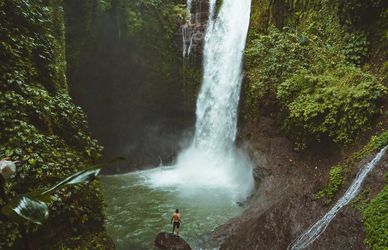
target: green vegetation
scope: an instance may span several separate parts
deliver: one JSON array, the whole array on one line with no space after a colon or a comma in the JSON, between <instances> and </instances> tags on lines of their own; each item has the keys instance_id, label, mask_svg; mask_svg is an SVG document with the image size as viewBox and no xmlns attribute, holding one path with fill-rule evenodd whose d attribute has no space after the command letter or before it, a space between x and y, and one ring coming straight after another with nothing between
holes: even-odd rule
<instances>
[{"instance_id":1,"label":"green vegetation","mask_svg":"<svg viewBox=\"0 0 388 250\"><path fill-rule=\"evenodd\" d=\"M295 142L296 149L302 149L309 145L322 141L331 141L341 144L350 144L363 132L371 128L376 118L383 113L382 107L387 93L387 88L382 83L384 79L383 72L376 76L367 71L368 67L359 68L368 60L371 35L361 27L356 27L355 22L345 21L346 17L339 18L339 3L335 1L287 1L281 6L263 5L261 10L252 10L253 22L246 51L246 69L247 81L245 97L245 112L247 120L258 121L260 112L264 109L280 111L280 120L285 133ZM290 13L281 20L276 19L271 13L277 12L282 13L286 10ZM377 17L372 21L377 27L381 21L375 21L386 18L382 13L378 13ZM264 21L265 17L263 8L268 8L272 19ZM381 11L380 0L377 9Z\"/></svg>"},{"instance_id":2,"label":"green vegetation","mask_svg":"<svg viewBox=\"0 0 388 250\"><path fill-rule=\"evenodd\" d=\"M66 46L68 67L67 71L69 78L71 89L80 92L87 87L101 88L105 87L112 91L110 83L115 82L121 92L126 90L125 86L131 86L131 90L136 90L141 93L142 102L154 110L162 107L172 109L184 102L184 91L188 91L191 97L195 88L191 85L198 85L199 81L193 72L195 68L182 64L181 41L178 37L180 26L185 20L187 14L184 4L178 0L143 0L139 1L117 0L113 1L85 0L81 3L77 0L69 0L64 3L65 10L66 32ZM104 75L97 73L102 69L104 70ZM134 97L133 102L138 101Z\"/></svg>"},{"instance_id":3,"label":"green vegetation","mask_svg":"<svg viewBox=\"0 0 388 250\"><path fill-rule=\"evenodd\" d=\"M1 212L9 219L20 224L31 222L36 224L41 225L46 221L49 215L48 203L50 203L52 196L54 192L63 187L69 185L75 185L83 183L88 183L96 179L101 169L97 166L77 172L77 173L68 177L60 182L54 186L46 190L35 190L31 192L24 194L16 196L1 208Z\"/></svg>"},{"instance_id":4,"label":"green vegetation","mask_svg":"<svg viewBox=\"0 0 388 250\"><path fill-rule=\"evenodd\" d=\"M385 173L385 185L379 193L372 200L368 201L363 195L359 195L358 199L356 202L356 206L361 212L363 220L363 225L366 233L366 237L364 243L372 249L385 249L388 244L388 203L388 185L386 184L388 181L388 173ZM368 144L359 151L353 154L348 163L356 162L362 159L367 155L380 149L388 145L388 130L379 135L373 136Z\"/></svg>"},{"instance_id":5,"label":"green vegetation","mask_svg":"<svg viewBox=\"0 0 388 250\"><path fill-rule=\"evenodd\" d=\"M342 167L340 166L333 166L330 170L329 175L329 179L327 187L316 194L317 198L325 198L325 203L327 203L327 204L331 202L335 195L339 190L341 188L344 181L344 172Z\"/></svg>"},{"instance_id":6,"label":"green vegetation","mask_svg":"<svg viewBox=\"0 0 388 250\"><path fill-rule=\"evenodd\" d=\"M284 121L284 126L286 133L296 141L304 143L308 140L312 138L318 141L325 136L330 137L334 142L338 142L346 144L352 142L359 134L370 126L372 118L377 115L382 113L381 105L382 99L387 92L385 87L376 81L372 75L363 72L359 69L352 66L337 66L336 68L327 70L321 73L312 71L302 70L297 73L280 84L277 91L277 96L284 108L287 116Z\"/></svg>"},{"instance_id":7,"label":"green vegetation","mask_svg":"<svg viewBox=\"0 0 388 250\"><path fill-rule=\"evenodd\" d=\"M388 187L386 184L379 194L375 197L367 204L363 207L362 212L363 222L366 234L366 238L364 243L372 249L386 249L388 242Z\"/></svg>"},{"instance_id":8,"label":"green vegetation","mask_svg":"<svg viewBox=\"0 0 388 250\"><path fill-rule=\"evenodd\" d=\"M318 199L323 199L326 204L331 203L336 193L340 190L347 179L346 173L347 174L351 173L355 165L363 159L369 155L379 150L388 145L388 131L384 131L378 135L372 136L369 142L363 148L356 152L352 154L349 158L342 162L338 165L332 166L329 173L328 183L326 187L325 187L315 195ZM359 194L359 199L361 199L360 196Z\"/></svg>"},{"instance_id":9,"label":"green vegetation","mask_svg":"<svg viewBox=\"0 0 388 250\"><path fill-rule=\"evenodd\" d=\"M367 145L363 147L360 151L354 153L348 161L350 165L351 164L357 162L361 160L369 154L376 151L381 149L385 146L388 145L388 131L384 131L377 135L372 136L370 140Z\"/></svg>"},{"instance_id":10,"label":"green vegetation","mask_svg":"<svg viewBox=\"0 0 388 250\"><path fill-rule=\"evenodd\" d=\"M153 115L163 110L172 113L193 108L200 78L200 70L181 58L179 28L187 13L181 0L82 0L0 0L0 7L0 148L0 159L7 157L20 162L15 178L5 181L0 177L0 207L4 207L19 196L37 190L46 190L67 176L85 169L101 159L102 147L89 134L85 115L69 96L67 76L74 90L82 84L88 89L97 89L99 93L109 93L109 97L98 103L105 107L107 101L119 101L115 108L120 107L122 100L130 100L129 108L144 103L143 113ZM387 11L383 1L331 0L324 1L288 0L275 2L267 0L253 3L251 27L246 52L246 85L243 113L249 121L259 122L260 111L270 106L276 113L284 131L294 142L298 149L327 140L340 144L352 144L363 132L373 128L375 120L383 113L383 106L387 99L388 61ZM104 227L104 210L100 183L96 181L86 185L59 188L48 206L50 217L42 226L28 222L16 223L5 216L0 216L0 249L20 249L26 244L36 248L68 249L110 248L111 244ZM362 211L367 235L366 244L374 249L382 249L388 245L387 233L387 185L377 196L364 206ZM388 130L371 139L370 143L339 165L331 167L327 186L317 196L330 202L346 180L345 175L363 158L388 144ZM115 125L110 119L98 117L99 121ZM126 118L141 112L136 108ZM223 3L218 0L217 8Z\"/></svg>"},{"instance_id":11,"label":"green vegetation","mask_svg":"<svg viewBox=\"0 0 388 250\"><path fill-rule=\"evenodd\" d=\"M46 1L6 0L0 2L0 28L1 32L0 51L0 76L2 84L0 86L0 127L4 129L0 133L0 158L8 157L22 162L17 171L16 177L6 182L2 188L9 199L32 190L48 188L63 178L92 164L100 158L102 147L89 136L85 115L80 108L74 105L68 94L65 73L63 12L60 1ZM61 245L72 248L83 244L83 235L105 235L102 196L99 181L86 186L71 187L60 189L49 207L51 215L47 223L42 226L37 226L27 223L20 226L4 218L0 218L0 248L13 248L22 249L22 235L26 233L28 244L55 249ZM4 206L7 201L0 197L0 206ZM103 236L99 242L105 245L107 241L103 242ZM60 238L53 236L61 234Z\"/></svg>"}]
</instances>

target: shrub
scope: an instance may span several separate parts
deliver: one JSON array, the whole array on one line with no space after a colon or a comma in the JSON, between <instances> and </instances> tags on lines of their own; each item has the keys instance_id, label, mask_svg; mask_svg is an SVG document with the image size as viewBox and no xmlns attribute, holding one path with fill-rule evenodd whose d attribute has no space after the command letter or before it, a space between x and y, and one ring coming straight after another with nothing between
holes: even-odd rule
<instances>
[{"instance_id":1,"label":"shrub","mask_svg":"<svg viewBox=\"0 0 388 250\"><path fill-rule=\"evenodd\" d=\"M386 185L381 192L365 206L362 212L364 228L366 233L365 244L369 246L372 249L385 249L388 245L388 185Z\"/></svg>"},{"instance_id":2,"label":"shrub","mask_svg":"<svg viewBox=\"0 0 388 250\"><path fill-rule=\"evenodd\" d=\"M318 198L326 198L326 203L327 203L331 202L337 192L338 192L342 185L344 181L344 172L342 167L337 165L338 166L333 166L330 170L329 175L329 179L328 184L326 188L318 192L317 195Z\"/></svg>"},{"instance_id":3,"label":"shrub","mask_svg":"<svg viewBox=\"0 0 388 250\"><path fill-rule=\"evenodd\" d=\"M350 30L343 25L338 14L342 5L334 1L318 1L314 4L304 1L285 1L290 12L285 22L287 26L280 30L271 26L263 33L250 34L247 47L245 61L247 82L245 96L245 117L256 122L263 109L274 110L281 109L279 119L286 134L295 142L297 149L302 149L310 143L320 142L323 138L342 144L352 143L358 135L371 127L374 117L380 114L386 89L381 83L385 77L375 78L369 73L359 68L370 57L371 49L371 42L367 32L363 30ZM349 1L345 1L347 8L352 6ZM376 8L381 5L381 1L375 1L379 3ZM262 30L257 28L257 33ZM359 10L358 4L355 8Z\"/></svg>"},{"instance_id":4,"label":"shrub","mask_svg":"<svg viewBox=\"0 0 388 250\"><path fill-rule=\"evenodd\" d=\"M99 159L102 153L102 147L88 134L86 117L82 110L73 103L68 93L65 75L63 16L63 12L59 1L6 0L0 2L0 28L1 32L0 51L0 128L0 159L7 157L23 162L17 169L16 177L7 181L3 186L7 199L11 199L19 194L33 190L48 187L70 174L82 169ZM101 184L97 182L87 186L68 188L60 190L56 199L49 207L51 216L48 223L39 228L33 225L25 225L29 240L41 247L55 249L55 244L67 243L70 234L84 235L104 231L104 220ZM0 217L0 238L4 240L0 242L0 249L20 249L22 229L12 222ZM75 248L79 242L74 241L65 245ZM53 237L53 232L61 232L61 238ZM7 202L0 197L0 207Z\"/></svg>"},{"instance_id":5,"label":"shrub","mask_svg":"<svg viewBox=\"0 0 388 250\"><path fill-rule=\"evenodd\" d=\"M372 118L376 115L381 113L381 102L386 92L386 88L382 85L371 75L363 72L359 69L352 66L339 66L332 70L327 70L320 74L315 74L307 70L302 70L279 85L277 96L284 107L287 116L284 122L285 131L297 142L304 143L313 140L319 141L322 137L330 137L333 141L346 144L353 141L356 136L370 126Z\"/></svg>"}]
</instances>

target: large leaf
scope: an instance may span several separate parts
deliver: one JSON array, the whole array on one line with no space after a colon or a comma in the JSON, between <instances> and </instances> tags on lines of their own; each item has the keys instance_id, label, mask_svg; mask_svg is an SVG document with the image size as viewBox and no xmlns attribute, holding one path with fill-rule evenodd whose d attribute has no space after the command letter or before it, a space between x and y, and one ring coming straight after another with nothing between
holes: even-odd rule
<instances>
[{"instance_id":1,"label":"large leaf","mask_svg":"<svg viewBox=\"0 0 388 250\"><path fill-rule=\"evenodd\" d=\"M33 195L26 194L26 195L17 196L13 199L5 206L1 210L3 214L7 217L12 220L20 223L22 222L29 221L39 225L43 224L43 222L47 220L49 213L48 207L45 201L34 198Z\"/></svg>"},{"instance_id":2,"label":"large leaf","mask_svg":"<svg viewBox=\"0 0 388 250\"><path fill-rule=\"evenodd\" d=\"M125 158L123 157L118 157L114 159L107 163L102 163L94 165L94 166L84 170L78 172L68 177L51 188L44 192L42 192L42 195L50 194L60 188L66 185L73 185L92 181L93 180L97 177L101 169L106 166L110 165L117 162L125 160Z\"/></svg>"},{"instance_id":3,"label":"large leaf","mask_svg":"<svg viewBox=\"0 0 388 250\"><path fill-rule=\"evenodd\" d=\"M102 167L113 163L119 161L121 161L125 158L119 157L106 164L98 164L92 167L78 172L68 177L51 188L47 190L38 190L22 195L17 196L13 199L5 206L0 211L8 218L16 222L21 223L28 221L40 225L44 223L47 219L49 215L49 211L47 203L50 203L51 194L58 189L64 186L69 185L74 185L82 183L89 182L95 179L98 175Z\"/></svg>"},{"instance_id":4,"label":"large leaf","mask_svg":"<svg viewBox=\"0 0 388 250\"><path fill-rule=\"evenodd\" d=\"M100 168L94 169L96 168L90 168L80 171L73 175L68 177L51 188L42 193L42 195L50 194L60 188L66 185L73 185L92 181L93 180L97 177L101 169Z\"/></svg>"},{"instance_id":5,"label":"large leaf","mask_svg":"<svg viewBox=\"0 0 388 250\"><path fill-rule=\"evenodd\" d=\"M16 222L20 223L28 221L37 224L41 225L47 220L49 213L48 206L47 204L50 200L50 196L54 191L63 186L68 185L73 185L77 184L91 181L96 178L99 173L101 169L99 168L91 168L80 171L73 175L68 177L64 180L60 182L53 187L45 191L36 191L23 195L18 196L13 199L4 207L1 210L4 215L10 219Z\"/></svg>"}]
</instances>

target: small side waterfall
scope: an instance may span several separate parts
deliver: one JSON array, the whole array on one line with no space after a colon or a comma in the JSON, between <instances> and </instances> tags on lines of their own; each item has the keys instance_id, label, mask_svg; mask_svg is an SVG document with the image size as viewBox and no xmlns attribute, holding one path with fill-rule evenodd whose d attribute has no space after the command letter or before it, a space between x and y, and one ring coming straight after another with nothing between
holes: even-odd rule
<instances>
[{"instance_id":1,"label":"small side waterfall","mask_svg":"<svg viewBox=\"0 0 388 250\"><path fill-rule=\"evenodd\" d=\"M186 21L185 23L182 27L182 33L183 53L183 57L189 57L190 55L192 45L193 41L193 30L194 32L192 21L192 16L191 12L192 8L192 0L187 0L186 6L187 14Z\"/></svg>"},{"instance_id":2,"label":"small side waterfall","mask_svg":"<svg viewBox=\"0 0 388 250\"><path fill-rule=\"evenodd\" d=\"M359 192L361 188L363 182L365 178L368 174L376 165L380 160L386 151L388 146L385 146L375 157L373 160L360 169L355 179L344 195L343 195L331 209L328 213L327 213L318 221L289 245L288 249L294 250L303 249L305 248L317 239L325 230L329 224L334 218L340 210L350 202Z\"/></svg>"}]
</instances>

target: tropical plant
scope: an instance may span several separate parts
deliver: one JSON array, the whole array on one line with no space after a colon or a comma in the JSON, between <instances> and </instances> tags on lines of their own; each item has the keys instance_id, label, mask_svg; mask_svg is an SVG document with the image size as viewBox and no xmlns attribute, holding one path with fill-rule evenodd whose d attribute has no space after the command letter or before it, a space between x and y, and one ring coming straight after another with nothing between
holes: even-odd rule
<instances>
[{"instance_id":1,"label":"tropical plant","mask_svg":"<svg viewBox=\"0 0 388 250\"><path fill-rule=\"evenodd\" d=\"M46 221L49 215L48 203L51 201L51 195L53 195L55 191L65 186L72 185L76 185L84 183L88 183L96 179L99 174L102 167L125 159L123 157L119 157L106 164L98 164L92 167L80 171L70 176L59 182L51 188L42 190L37 190L20 195L18 195L9 201L1 210L2 214L6 216L9 219L19 223L30 222L41 225Z\"/></svg>"},{"instance_id":2,"label":"tropical plant","mask_svg":"<svg viewBox=\"0 0 388 250\"><path fill-rule=\"evenodd\" d=\"M49 211L47 203L49 203L51 199L51 195L57 190L67 185L74 185L89 182L95 179L100 172L100 168L93 167L93 168L86 169L78 172L68 177L54 186L47 190L35 191L20 195L16 196L3 207L1 211L7 218L14 221L18 223L31 222L36 224L41 225L46 221L49 215Z\"/></svg>"}]
</instances>

